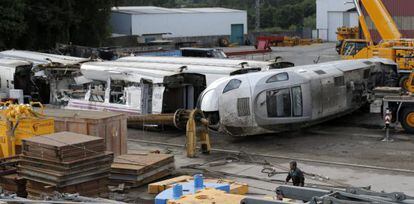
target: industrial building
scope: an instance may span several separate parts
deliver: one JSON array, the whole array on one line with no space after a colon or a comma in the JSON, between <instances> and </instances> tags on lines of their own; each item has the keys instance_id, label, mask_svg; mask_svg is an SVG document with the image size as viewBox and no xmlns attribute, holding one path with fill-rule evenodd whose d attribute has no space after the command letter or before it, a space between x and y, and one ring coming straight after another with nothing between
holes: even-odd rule
<instances>
[{"instance_id":1,"label":"industrial building","mask_svg":"<svg viewBox=\"0 0 414 204\"><path fill-rule=\"evenodd\" d=\"M351 27L358 26L358 15L356 11L353 3L344 3L344 0L316 0L316 4L317 8L316 13L316 32L314 32L314 37L319 38L325 41L336 41L336 32L338 27L347 26Z\"/></svg>"},{"instance_id":2,"label":"industrial building","mask_svg":"<svg viewBox=\"0 0 414 204\"><path fill-rule=\"evenodd\" d=\"M336 41L336 31L338 27L345 26L358 26L358 16L353 3L341 0L316 0L317 8L317 27L314 36L326 41ZM382 0L382 2L391 15L405 38L410 38L414 37L414 10L412 9L414 6L414 1L410 0ZM372 35L374 41L377 42L381 40L369 16L365 14L367 23Z\"/></svg>"},{"instance_id":3,"label":"industrial building","mask_svg":"<svg viewBox=\"0 0 414 204\"><path fill-rule=\"evenodd\" d=\"M228 36L231 42L243 43L244 37L247 33L247 15L246 11L233 9L221 8L167 8L147 6L141 7L119 7L113 8L110 22L113 34L130 35L138 35L138 36L163 33L172 38L194 37L207 36Z\"/></svg>"}]
</instances>

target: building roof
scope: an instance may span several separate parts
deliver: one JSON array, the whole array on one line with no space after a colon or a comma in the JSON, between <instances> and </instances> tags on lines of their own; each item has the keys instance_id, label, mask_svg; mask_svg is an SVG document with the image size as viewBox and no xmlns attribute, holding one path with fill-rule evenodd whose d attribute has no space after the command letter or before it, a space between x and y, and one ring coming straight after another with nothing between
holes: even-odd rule
<instances>
[{"instance_id":1,"label":"building roof","mask_svg":"<svg viewBox=\"0 0 414 204\"><path fill-rule=\"evenodd\" d=\"M113 6L112 11L116 12L129 14L133 15L154 14L174 14L195 13L225 13L246 12L242 10L231 9L219 7L199 8L168 8L149 6L126 6L124 7L114 7Z\"/></svg>"}]
</instances>

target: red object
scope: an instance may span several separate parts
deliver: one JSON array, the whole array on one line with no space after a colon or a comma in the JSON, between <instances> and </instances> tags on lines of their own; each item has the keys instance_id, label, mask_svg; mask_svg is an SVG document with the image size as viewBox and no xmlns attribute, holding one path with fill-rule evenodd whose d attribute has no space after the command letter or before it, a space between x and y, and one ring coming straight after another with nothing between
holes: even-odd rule
<instances>
[{"instance_id":1,"label":"red object","mask_svg":"<svg viewBox=\"0 0 414 204\"><path fill-rule=\"evenodd\" d=\"M256 38L257 43L256 48L256 50L247 50L230 52L226 52L224 53L228 56L248 55L251 54L257 54L270 52L272 51L271 46L272 43L282 42L284 41L284 37L282 36L260 36Z\"/></svg>"},{"instance_id":2,"label":"red object","mask_svg":"<svg viewBox=\"0 0 414 204\"><path fill-rule=\"evenodd\" d=\"M284 40L284 36L259 36L255 39L258 41L265 40L263 41L278 42L283 42Z\"/></svg>"}]
</instances>

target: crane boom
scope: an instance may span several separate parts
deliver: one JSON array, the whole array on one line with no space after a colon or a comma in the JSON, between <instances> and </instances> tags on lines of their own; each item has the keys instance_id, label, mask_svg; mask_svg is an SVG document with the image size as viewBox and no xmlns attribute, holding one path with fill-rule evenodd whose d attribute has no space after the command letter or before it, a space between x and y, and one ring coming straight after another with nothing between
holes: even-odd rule
<instances>
[{"instance_id":1,"label":"crane boom","mask_svg":"<svg viewBox=\"0 0 414 204\"><path fill-rule=\"evenodd\" d=\"M381 0L360 0L371 19L372 20L380 35L383 40L398 40L402 38L402 34L400 33L398 28L390 14L383 4ZM355 6L359 7L359 4Z\"/></svg>"},{"instance_id":2,"label":"crane boom","mask_svg":"<svg viewBox=\"0 0 414 204\"><path fill-rule=\"evenodd\" d=\"M359 4L359 0L354 0L354 2L359 18L358 17L360 25L360 26L362 30L363 35L367 42L368 42L373 45L371 35L368 28L365 18L365 17L362 12L362 10Z\"/></svg>"}]
</instances>

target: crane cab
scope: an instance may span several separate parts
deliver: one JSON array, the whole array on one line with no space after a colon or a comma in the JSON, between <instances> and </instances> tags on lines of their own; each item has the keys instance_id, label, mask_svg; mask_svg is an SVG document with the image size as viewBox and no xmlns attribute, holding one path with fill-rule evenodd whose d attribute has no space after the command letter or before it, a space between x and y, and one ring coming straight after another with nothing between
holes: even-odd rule
<instances>
[{"instance_id":1,"label":"crane cab","mask_svg":"<svg viewBox=\"0 0 414 204\"><path fill-rule=\"evenodd\" d=\"M341 58L345 60L354 59L364 59L371 58L372 56L372 52L368 52L370 48L368 46L369 42L363 39L346 39L340 42L337 46L337 51Z\"/></svg>"}]
</instances>

